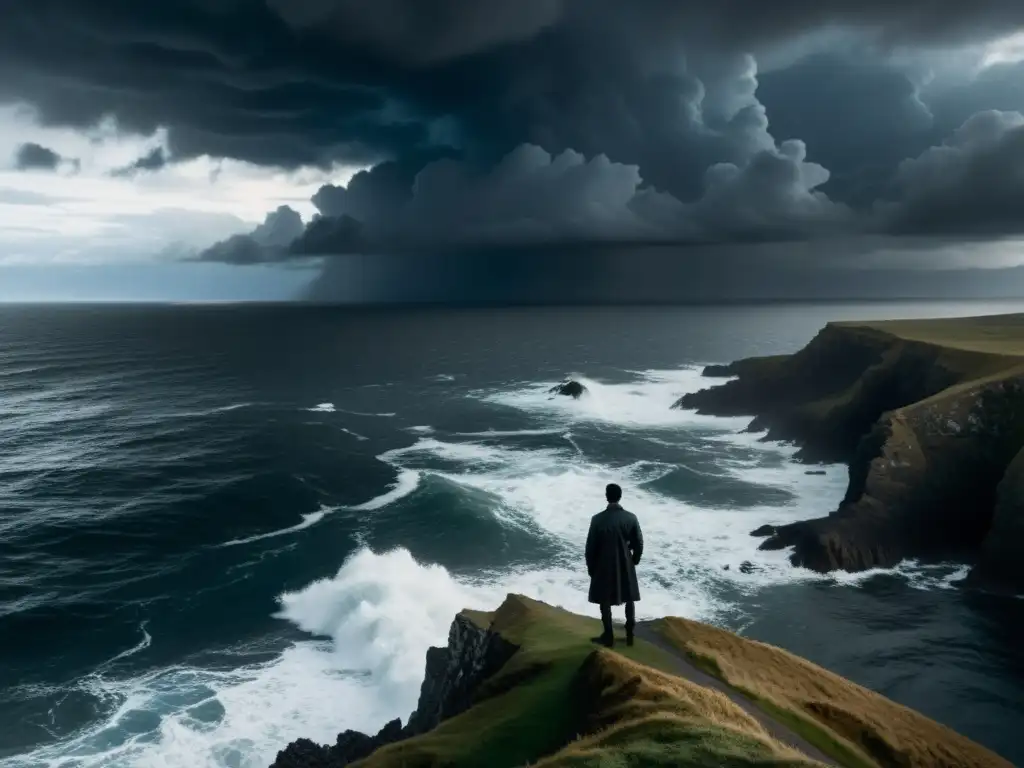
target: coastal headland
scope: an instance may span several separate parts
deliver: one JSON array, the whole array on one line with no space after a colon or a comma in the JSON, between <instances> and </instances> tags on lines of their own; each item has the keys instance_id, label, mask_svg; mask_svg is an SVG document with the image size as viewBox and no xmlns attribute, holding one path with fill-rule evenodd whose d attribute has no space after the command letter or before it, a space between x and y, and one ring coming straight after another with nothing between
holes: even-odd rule
<instances>
[{"instance_id":1,"label":"coastal headland","mask_svg":"<svg viewBox=\"0 0 1024 768\"><path fill-rule=\"evenodd\" d=\"M767 430L765 439L792 442L799 446L798 458L807 462L846 462L849 467L849 486L839 508L815 519L757 530L765 550L793 547L792 563L823 572L838 569L853 571L892 566L906 558L966 557L977 563L972 577L1019 585L1024 578L1024 314L968 318L829 323L804 348L791 355L745 359L704 369L705 377L729 377L729 381L682 397L674 406L720 416L752 415L751 431Z\"/></svg>"}]
</instances>

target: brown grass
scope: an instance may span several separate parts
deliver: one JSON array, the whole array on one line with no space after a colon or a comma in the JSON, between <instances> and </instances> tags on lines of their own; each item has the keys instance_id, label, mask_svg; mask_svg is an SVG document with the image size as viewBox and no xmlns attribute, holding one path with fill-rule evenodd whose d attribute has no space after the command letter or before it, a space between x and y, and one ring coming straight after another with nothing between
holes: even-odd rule
<instances>
[{"instance_id":1,"label":"brown grass","mask_svg":"<svg viewBox=\"0 0 1024 768\"><path fill-rule=\"evenodd\" d=\"M855 754L868 756L871 764L884 768L1013 768L1009 762L948 728L890 700L781 649L739 637L723 630L683 619L667 618L659 622L659 629L666 639L721 679L763 703L767 711L780 710L782 715L813 724L824 729L841 742L855 746Z\"/></svg>"},{"instance_id":2,"label":"brown grass","mask_svg":"<svg viewBox=\"0 0 1024 768\"><path fill-rule=\"evenodd\" d=\"M787 766L803 768L820 767L819 763L772 738L757 721L721 693L659 671L606 650L591 653L580 669L575 686L583 715L583 736L552 756L537 763L538 767L550 768L580 765L674 765L717 766L729 764Z\"/></svg>"}]
</instances>

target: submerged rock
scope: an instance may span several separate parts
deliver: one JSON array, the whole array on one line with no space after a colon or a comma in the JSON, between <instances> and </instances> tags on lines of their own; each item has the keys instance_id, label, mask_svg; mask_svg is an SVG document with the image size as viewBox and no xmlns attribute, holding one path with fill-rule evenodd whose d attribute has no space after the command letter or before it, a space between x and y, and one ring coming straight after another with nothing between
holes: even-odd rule
<instances>
[{"instance_id":1,"label":"submerged rock","mask_svg":"<svg viewBox=\"0 0 1024 768\"><path fill-rule=\"evenodd\" d=\"M804 475L815 476L823 476L828 473L824 470L806 470Z\"/></svg>"},{"instance_id":2,"label":"submerged rock","mask_svg":"<svg viewBox=\"0 0 1024 768\"><path fill-rule=\"evenodd\" d=\"M745 574L749 574L763 570L749 561L743 561L738 568L740 572Z\"/></svg>"},{"instance_id":3,"label":"submerged rock","mask_svg":"<svg viewBox=\"0 0 1024 768\"><path fill-rule=\"evenodd\" d=\"M578 399L589 390L581 383L572 378L553 387L549 391L550 394L572 397L574 399Z\"/></svg>"}]
</instances>

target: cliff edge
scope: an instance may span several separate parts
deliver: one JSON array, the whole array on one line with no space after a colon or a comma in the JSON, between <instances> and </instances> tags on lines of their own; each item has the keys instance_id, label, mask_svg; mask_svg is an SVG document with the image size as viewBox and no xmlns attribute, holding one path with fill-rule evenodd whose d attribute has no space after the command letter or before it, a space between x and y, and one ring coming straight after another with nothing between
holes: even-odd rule
<instances>
[{"instance_id":1,"label":"cliff edge","mask_svg":"<svg viewBox=\"0 0 1024 768\"><path fill-rule=\"evenodd\" d=\"M588 639L600 631L599 622L512 594L493 614L464 612L454 619L447 648L430 650L418 709L405 728L396 720L373 737L346 731L330 748L299 739L279 753L274 768L359 765L368 768L432 768L542 766L546 768L597 768L608 765L811 768L827 765L856 768L933 767L1011 768L1007 761L934 721L782 650L695 622L672 618L640 624L636 646L607 649L595 647Z\"/></svg>"},{"instance_id":2,"label":"cliff edge","mask_svg":"<svg viewBox=\"0 0 1024 768\"><path fill-rule=\"evenodd\" d=\"M973 318L828 324L807 346L793 355L748 359L707 369L706 375L735 377L724 384L684 396L673 406L721 416L752 415L751 430L767 430L766 439L789 441L801 446L797 457L806 461L841 461L850 465L849 487L838 509L822 518L771 528L762 549L793 547L792 563L821 571L889 567L908 557L935 557L981 553L979 572L1024 584L1024 571L1007 565L1024 557L1024 537L983 544L992 531L998 488L1011 463L1024 446L1024 314ZM1024 494L1007 490L999 518L1002 530L1018 530L1023 507L1011 499Z\"/></svg>"}]
</instances>

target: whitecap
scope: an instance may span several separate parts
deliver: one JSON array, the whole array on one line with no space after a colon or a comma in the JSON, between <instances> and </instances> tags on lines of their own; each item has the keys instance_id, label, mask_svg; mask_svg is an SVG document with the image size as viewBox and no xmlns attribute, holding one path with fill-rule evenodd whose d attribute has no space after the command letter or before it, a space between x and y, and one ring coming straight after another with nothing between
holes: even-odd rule
<instances>
[{"instance_id":1,"label":"whitecap","mask_svg":"<svg viewBox=\"0 0 1024 768\"><path fill-rule=\"evenodd\" d=\"M435 430L432 426L426 425L417 425L415 426L410 426L403 429L406 431L415 434L420 434L424 435L433 434Z\"/></svg>"},{"instance_id":2,"label":"whitecap","mask_svg":"<svg viewBox=\"0 0 1024 768\"><path fill-rule=\"evenodd\" d=\"M401 470L387 492L358 505L345 507L351 511L375 511L395 502L413 493L418 487L420 480L420 473L414 470Z\"/></svg>"},{"instance_id":3,"label":"whitecap","mask_svg":"<svg viewBox=\"0 0 1024 768\"><path fill-rule=\"evenodd\" d=\"M150 647L152 643L152 637L146 629L148 621L141 621L139 627L142 637L136 645L126 650L119 653L110 659L102 663L97 669L97 671L105 669L109 667L118 661L128 658Z\"/></svg>"},{"instance_id":4,"label":"whitecap","mask_svg":"<svg viewBox=\"0 0 1024 768\"><path fill-rule=\"evenodd\" d=\"M321 507L319 511L302 515L302 519L300 523L290 527L244 538L232 540L219 545L222 547L237 546L271 538L287 535L310 528L320 522L332 509L325 507Z\"/></svg>"}]
</instances>

